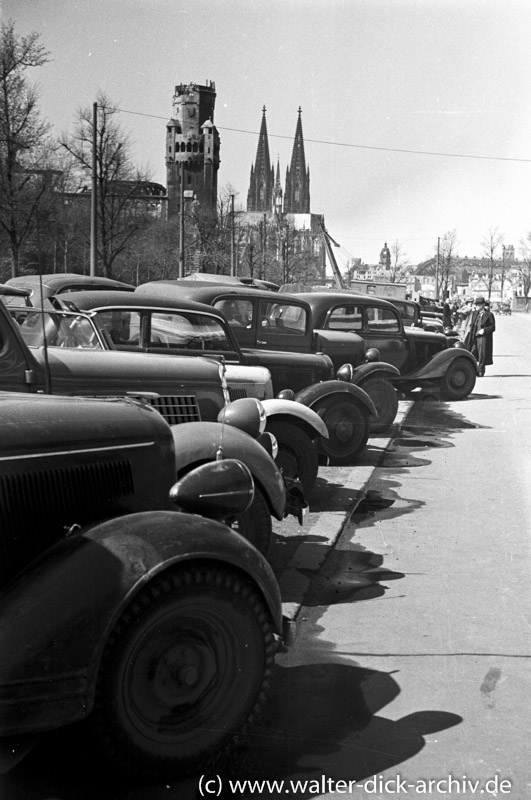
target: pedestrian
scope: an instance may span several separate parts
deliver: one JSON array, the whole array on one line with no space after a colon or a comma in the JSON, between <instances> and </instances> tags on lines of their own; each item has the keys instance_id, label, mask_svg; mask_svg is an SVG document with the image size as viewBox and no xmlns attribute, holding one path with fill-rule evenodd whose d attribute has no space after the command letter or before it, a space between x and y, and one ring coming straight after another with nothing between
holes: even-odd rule
<instances>
[{"instance_id":1,"label":"pedestrian","mask_svg":"<svg viewBox=\"0 0 531 800\"><path fill-rule=\"evenodd\" d=\"M443 329L450 329L452 326L452 312L449 300L450 299L446 298L443 304Z\"/></svg>"},{"instance_id":2,"label":"pedestrian","mask_svg":"<svg viewBox=\"0 0 531 800\"><path fill-rule=\"evenodd\" d=\"M493 364L493 335L496 326L494 314L489 309L483 296L479 296L475 298L474 310L470 333L471 333L471 351L478 361L478 376L484 376L485 372L485 367Z\"/></svg>"}]
</instances>

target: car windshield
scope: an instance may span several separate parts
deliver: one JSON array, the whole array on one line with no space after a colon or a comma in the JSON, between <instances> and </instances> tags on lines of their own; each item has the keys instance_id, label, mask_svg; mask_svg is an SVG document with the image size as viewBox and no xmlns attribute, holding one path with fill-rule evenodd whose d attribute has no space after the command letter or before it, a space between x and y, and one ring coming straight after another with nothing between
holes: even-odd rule
<instances>
[{"instance_id":1,"label":"car windshield","mask_svg":"<svg viewBox=\"0 0 531 800\"><path fill-rule=\"evenodd\" d=\"M100 309L95 314L98 325L106 330L116 348L132 349L136 346L140 349L146 348L189 349L231 352L233 348L226 331L218 319L207 315L177 311L157 311L149 309L115 308L111 309Z\"/></svg>"},{"instance_id":2,"label":"car windshield","mask_svg":"<svg viewBox=\"0 0 531 800\"><path fill-rule=\"evenodd\" d=\"M13 318L18 324L24 340L28 346L34 348L43 346L45 339L47 345L53 347L64 347L97 350L104 349L96 328L89 317L71 312L56 311L50 312L37 309L18 308L10 307L10 312Z\"/></svg>"}]
</instances>

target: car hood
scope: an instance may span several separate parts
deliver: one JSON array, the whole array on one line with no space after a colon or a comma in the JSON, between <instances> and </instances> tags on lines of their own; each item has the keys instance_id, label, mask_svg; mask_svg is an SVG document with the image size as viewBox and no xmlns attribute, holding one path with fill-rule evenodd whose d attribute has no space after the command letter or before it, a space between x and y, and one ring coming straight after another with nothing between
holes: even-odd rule
<instances>
[{"instance_id":1,"label":"car hood","mask_svg":"<svg viewBox=\"0 0 531 800\"><path fill-rule=\"evenodd\" d=\"M151 354L148 359L144 353L82 350L52 347L47 350L52 379L77 380L85 382L96 387L129 387L133 389L153 387L154 392L160 384L175 387L181 385L186 386L209 383L217 386L221 384L218 364L203 358L174 357L170 358L162 355ZM44 353L42 348L32 348L31 352L44 368Z\"/></svg>"}]
</instances>

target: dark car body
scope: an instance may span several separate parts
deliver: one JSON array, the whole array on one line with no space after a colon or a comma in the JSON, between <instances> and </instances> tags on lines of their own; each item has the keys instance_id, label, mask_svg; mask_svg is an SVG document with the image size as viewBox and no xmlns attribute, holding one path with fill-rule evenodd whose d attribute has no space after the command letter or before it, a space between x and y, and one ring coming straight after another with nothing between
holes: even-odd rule
<instances>
[{"instance_id":1,"label":"dark car body","mask_svg":"<svg viewBox=\"0 0 531 800\"><path fill-rule=\"evenodd\" d=\"M99 341L108 345L104 348L140 353L193 358L200 356L223 360L228 389L232 400L248 397L260 398L267 417L267 429L277 438L279 446L279 461L288 477L301 479L305 493L310 492L317 474L317 455L309 450L315 448L314 440L327 435L327 429L320 417L310 408L293 400L273 398L270 372L262 366L253 365L253 357L242 353L223 314L212 307L187 301L179 302L126 292L98 292L65 293L54 299L54 305L59 308L90 313L91 322L96 326ZM295 459L292 449L290 459L286 457L284 433L291 444L298 435L300 448L306 453L307 459ZM292 360L287 353L273 354L274 361L288 363ZM308 460L315 460L314 469L308 469ZM262 364L262 354L255 360Z\"/></svg>"},{"instance_id":2,"label":"dark car body","mask_svg":"<svg viewBox=\"0 0 531 800\"><path fill-rule=\"evenodd\" d=\"M321 404L325 393L330 395L341 393L355 394L355 388L361 389L363 394L355 398L361 401L367 396L372 402L370 427L375 432L383 431L391 425L396 415L398 404L396 392L386 377L399 374L395 367L378 360L367 361L364 340L347 338L323 352L320 338L314 331L311 307L298 297L217 283L180 280L151 281L136 288L135 295L149 297L162 303L171 297L177 302L187 299L203 303L221 310L227 319L243 354L255 364L262 364L270 370L275 391L281 391L287 388L299 393L296 398L308 405ZM338 382L332 380L333 368L342 382L347 381L347 388L338 386ZM338 433L343 424L337 415L334 427ZM340 418L347 416L347 410L345 406ZM350 367L347 374L341 368L345 366ZM346 425L341 436L346 436Z\"/></svg>"},{"instance_id":3,"label":"dark car body","mask_svg":"<svg viewBox=\"0 0 531 800\"><path fill-rule=\"evenodd\" d=\"M361 337L346 337L330 342L316 332L311 306L301 296L252 290L241 287L229 288L221 284L207 283L200 286L192 282L176 280L151 282L137 287L135 294L162 298L172 296L181 299L185 298L207 304L223 311L243 352L267 366L272 372L274 387L277 391L288 385L296 391L324 378L323 369L320 374L313 372L311 365L328 361L336 371L346 364L354 365L355 373L352 379L355 384L363 388L364 381L377 375L380 380L396 373L396 369L384 361L367 363L365 343ZM290 353L291 366L288 374L278 373L275 366L282 354ZM230 309L235 307L237 314L232 319Z\"/></svg>"},{"instance_id":4,"label":"dark car body","mask_svg":"<svg viewBox=\"0 0 531 800\"><path fill-rule=\"evenodd\" d=\"M0 302L0 390L4 391L107 398L112 397L132 397L141 399L159 412L170 425L194 426L203 422L213 424L230 400L219 364L208 359L170 358L155 354L147 360L141 353L112 352L56 346L45 348L28 346L22 335L20 324L12 317L17 315L16 309L9 310ZM281 474L274 462L258 442L246 437L245 449L239 456L249 467L268 504L271 515L282 520L286 511L286 497ZM219 442L205 426L200 434L194 427L195 449L188 460L181 459L179 466L180 473L200 463L216 459ZM242 432L235 428L227 431L225 446ZM35 314L33 310L21 309L25 313Z\"/></svg>"},{"instance_id":5,"label":"dark car body","mask_svg":"<svg viewBox=\"0 0 531 800\"><path fill-rule=\"evenodd\" d=\"M345 292L311 292L298 295L311 306L315 327L322 339L332 344L335 338L341 339L347 336L362 337L367 348L378 348L383 359L396 367L401 375L397 378L391 378L404 392L419 387L438 387L446 399L462 399L470 394L474 387L477 374L477 362L470 353L461 348L449 346L449 342L445 335L412 327L404 328L400 314L391 301L365 295L355 295Z\"/></svg>"},{"instance_id":6,"label":"dark car body","mask_svg":"<svg viewBox=\"0 0 531 800\"><path fill-rule=\"evenodd\" d=\"M170 501L170 490L177 491L176 453L180 446L181 426L171 427L150 407L127 400L110 401L0 392L0 506L2 561L0 568L0 745L3 769L17 763L39 733L85 719L94 712L98 683L109 666L105 654L125 613L132 621L133 630L139 615L138 603L148 603L152 585L161 590L161 583L213 564L220 575L231 575L236 569L263 599L265 611L276 633L282 635L280 591L267 561L247 541L222 523L198 515L202 492L212 492L219 477L221 519L224 494L230 497L233 481L223 487L223 472L227 472L229 462L217 461L192 491L187 508L181 491L179 509ZM182 715L192 739L205 722L205 715L191 713L193 704L202 705L198 693ZM161 652L183 644L177 628ZM152 669L150 680L156 691L156 668ZM149 737L149 746L156 748L156 735ZM171 705L180 703L175 691ZM160 695L160 715L165 711ZM215 669L226 668L222 660Z\"/></svg>"},{"instance_id":7,"label":"dark car body","mask_svg":"<svg viewBox=\"0 0 531 800\"><path fill-rule=\"evenodd\" d=\"M40 306L42 301L41 297L46 301L51 297L65 292L91 290L91 291L116 289L122 291L133 291L135 287L127 283L105 277L81 275L76 273L56 273L52 274L19 276L8 280L5 284L10 287L28 290L29 294L27 305ZM15 299L10 299L9 304L16 305Z\"/></svg>"}]
</instances>

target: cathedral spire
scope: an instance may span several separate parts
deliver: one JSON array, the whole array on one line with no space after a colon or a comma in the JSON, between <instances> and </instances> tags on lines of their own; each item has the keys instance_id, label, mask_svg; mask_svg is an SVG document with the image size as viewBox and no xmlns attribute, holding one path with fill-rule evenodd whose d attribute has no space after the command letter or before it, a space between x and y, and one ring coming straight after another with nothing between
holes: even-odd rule
<instances>
[{"instance_id":1,"label":"cathedral spire","mask_svg":"<svg viewBox=\"0 0 531 800\"><path fill-rule=\"evenodd\" d=\"M310 183L309 170L306 166L301 116L302 110L299 105L298 116L290 166L287 170L286 175L286 182L284 202L284 213L310 213Z\"/></svg>"},{"instance_id":2,"label":"cathedral spire","mask_svg":"<svg viewBox=\"0 0 531 800\"><path fill-rule=\"evenodd\" d=\"M262 119L256 156L255 164L251 168L250 183L247 201L247 211L254 211L267 212L272 211L273 202L274 170L271 166L268 139L266 119L266 108L264 104L262 111Z\"/></svg>"}]
</instances>

